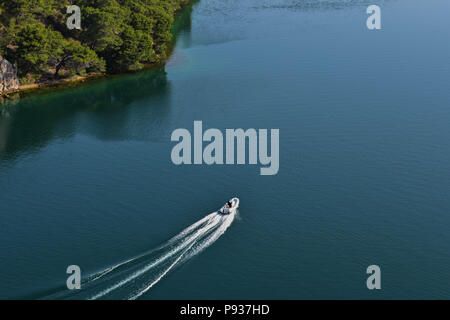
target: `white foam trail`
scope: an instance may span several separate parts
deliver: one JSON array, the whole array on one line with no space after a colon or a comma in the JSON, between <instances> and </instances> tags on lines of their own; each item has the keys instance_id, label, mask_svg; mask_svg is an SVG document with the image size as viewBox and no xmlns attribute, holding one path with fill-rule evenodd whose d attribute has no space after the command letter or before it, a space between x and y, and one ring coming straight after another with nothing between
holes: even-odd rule
<instances>
[{"instance_id":1,"label":"white foam trail","mask_svg":"<svg viewBox=\"0 0 450 320\"><path fill-rule=\"evenodd\" d=\"M220 236L224 234L233 221L236 214L230 214L224 218L218 229L213 232L213 234L206 238L205 241L199 243L198 246L182 261L186 261L199 253L216 241ZM156 280L155 280L149 285L138 293L130 298L129 300L134 300L138 298L148 291L162 279L185 255L189 250L193 248L197 241L195 241L164 271ZM214 220L216 223L220 223L223 217L217 216L218 217Z\"/></svg>"},{"instance_id":2,"label":"white foam trail","mask_svg":"<svg viewBox=\"0 0 450 320\"><path fill-rule=\"evenodd\" d=\"M195 241L175 260L155 281L154 281L148 286L137 294L131 297L129 300L135 300L139 297L141 296L149 290L163 278L175 265L179 262L186 252L190 250L195 243Z\"/></svg>"},{"instance_id":3,"label":"white foam trail","mask_svg":"<svg viewBox=\"0 0 450 320\"><path fill-rule=\"evenodd\" d=\"M214 217L217 216L217 212L213 212L197 222L180 232L179 234L168 241L168 244L172 243L180 239L185 236L191 232L196 228L202 224L208 222Z\"/></svg>"},{"instance_id":4,"label":"white foam trail","mask_svg":"<svg viewBox=\"0 0 450 320\"><path fill-rule=\"evenodd\" d=\"M228 228L232 223L234 221L235 215L236 214L232 214L225 216L223 221L220 225L218 229L213 232L213 233L197 246L195 247L194 248L190 254L186 256L186 260L191 258L199 253L208 247L212 244L222 235L223 235Z\"/></svg>"},{"instance_id":5,"label":"white foam trail","mask_svg":"<svg viewBox=\"0 0 450 320\"><path fill-rule=\"evenodd\" d=\"M159 247L150 251L135 257L107 268L107 269L98 272L91 276L88 280L90 282L97 280L101 278L107 274L113 271L119 267L134 261L150 253L164 248L174 243L189 234L201 225L205 223L209 223L212 218L218 214L214 212L193 224L187 228L183 230L177 235L169 240L165 243Z\"/></svg>"},{"instance_id":6,"label":"white foam trail","mask_svg":"<svg viewBox=\"0 0 450 320\"><path fill-rule=\"evenodd\" d=\"M95 281L101 278L107 274L111 272L121 266L129 263L145 255L145 254L138 256L125 261L108 268L93 275L88 281L91 282Z\"/></svg>"},{"instance_id":7,"label":"white foam trail","mask_svg":"<svg viewBox=\"0 0 450 320\"><path fill-rule=\"evenodd\" d=\"M123 262L119 263L96 273L89 277L87 281L90 282L96 281L119 267L134 261L147 255L152 252L162 249L170 245L184 237L190 233L194 230L199 226L207 222L213 218L216 214L216 212L213 212L182 231L176 236L172 238L162 245L150 251L132 258Z\"/></svg>"},{"instance_id":8,"label":"white foam trail","mask_svg":"<svg viewBox=\"0 0 450 320\"><path fill-rule=\"evenodd\" d=\"M195 240L195 235L189 239L185 241L184 240L182 245L170 251L165 255L148 265L144 268L136 272L129 277L121 281L115 285L109 288L104 290L98 294L93 296L90 300L94 300L99 298L105 295L122 286L127 283L143 274L166 260L189 245L189 243Z\"/></svg>"},{"instance_id":9,"label":"white foam trail","mask_svg":"<svg viewBox=\"0 0 450 320\"><path fill-rule=\"evenodd\" d=\"M215 213L213 213L204 218L198 222L193 225L198 227L203 223L208 222L205 226L200 229L191 236L186 239L183 239L180 245L179 245L164 255L140 270L135 272L130 276L114 285L104 290L90 298L90 300L94 300L100 298L117 289L140 276L166 260L180 251L187 247L189 248L183 252L181 256L176 259L176 262L178 262L187 250L191 249L196 240L201 236L205 234L217 225L220 221L220 216ZM196 228L191 226L180 233L184 234L188 234ZM171 239L172 243L174 238L181 239L183 238L179 235ZM169 271L173 266L169 266ZM187 233L186 230L190 230ZM176 263L172 264L175 265Z\"/></svg>"}]
</instances>

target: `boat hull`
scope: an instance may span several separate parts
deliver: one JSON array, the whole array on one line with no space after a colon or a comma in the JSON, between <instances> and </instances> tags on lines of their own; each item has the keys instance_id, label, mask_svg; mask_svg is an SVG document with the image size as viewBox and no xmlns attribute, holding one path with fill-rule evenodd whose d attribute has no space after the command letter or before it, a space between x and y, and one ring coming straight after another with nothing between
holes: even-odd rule
<instances>
[{"instance_id":1,"label":"boat hull","mask_svg":"<svg viewBox=\"0 0 450 320\"><path fill-rule=\"evenodd\" d=\"M220 209L216 212L220 213L218 214L227 215L236 213L237 208L238 210L239 204L239 199L236 197L230 200L230 201L232 204L231 208L225 208L225 206Z\"/></svg>"}]
</instances>

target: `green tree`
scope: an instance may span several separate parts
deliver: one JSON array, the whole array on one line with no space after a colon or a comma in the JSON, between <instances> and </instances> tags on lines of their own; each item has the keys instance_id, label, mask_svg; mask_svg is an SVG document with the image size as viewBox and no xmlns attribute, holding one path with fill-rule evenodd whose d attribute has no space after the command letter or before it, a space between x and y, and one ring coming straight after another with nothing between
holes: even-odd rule
<instances>
[{"instance_id":1,"label":"green tree","mask_svg":"<svg viewBox=\"0 0 450 320\"><path fill-rule=\"evenodd\" d=\"M23 26L18 32L14 44L17 48L14 55L18 65L20 76L24 76L29 73L40 73L47 68L48 68L49 56L52 52L54 55L53 49L58 50L58 43L63 40L61 35L59 38L57 34L45 28L45 26L40 23L34 23Z\"/></svg>"},{"instance_id":2,"label":"green tree","mask_svg":"<svg viewBox=\"0 0 450 320\"><path fill-rule=\"evenodd\" d=\"M7 59L18 64L19 75L22 77L31 74L40 76L53 72L56 76L63 72L78 73L97 71L117 72L139 70L146 64L158 62L166 57L171 41L175 12L192 0L77 0L76 4L82 9L82 30L68 30L65 24L67 19L66 8L73 1L65 0L0 0L0 54L6 55Z\"/></svg>"},{"instance_id":3,"label":"green tree","mask_svg":"<svg viewBox=\"0 0 450 320\"><path fill-rule=\"evenodd\" d=\"M83 46L77 41L73 39L64 40L61 44L62 48L58 52L57 54L53 56L51 60L53 60L55 65L55 75L58 75L59 71L63 68L68 69L71 73L75 73L80 74L84 73L88 70L93 71L105 71L105 64L103 60L97 56L96 52L87 47Z\"/></svg>"},{"instance_id":4,"label":"green tree","mask_svg":"<svg viewBox=\"0 0 450 320\"><path fill-rule=\"evenodd\" d=\"M123 71L132 71L141 69L143 67L143 63L152 62L155 58L155 53L153 49L153 39L149 34L139 30L135 30L130 26L125 26L122 35L122 45L118 52L118 64Z\"/></svg>"},{"instance_id":5,"label":"green tree","mask_svg":"<svg viewBox=\"0 0 450 320\"><path fill-rule=\"evenodd\" d=\"M159 7L151 7L150 12L151 16L155 19L155 24L153 30L154 37L155 43L155 49L156 53L162 55L164 58L168 45L172 39L172 35L171 31L174 21L174 17L168 14L163 8Z\"/></svg>"}]
</instances>

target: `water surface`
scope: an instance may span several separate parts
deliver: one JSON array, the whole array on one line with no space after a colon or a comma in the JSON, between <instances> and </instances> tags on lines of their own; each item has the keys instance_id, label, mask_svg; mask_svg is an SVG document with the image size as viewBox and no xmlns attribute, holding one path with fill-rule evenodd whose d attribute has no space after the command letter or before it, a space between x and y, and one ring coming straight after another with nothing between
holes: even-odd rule
<instances>
[{"instance_id":1,"label":"water surface","mask_svg":"<svg viewBox=\"0 0 450 320\"><path fill-rule=\"evenodd\" d=\"M241 198L240 212L225 233L207 249L174 269L139 299L216 299L391 298L448 298L450 294L450 199L448 195L450 176L450 81L449 2L444 0L416 1L200 0L190 13L180 17L175 52L164 69L119 77L68 90L28 97L1 109L0 124L0 298L39 298L56 293L65 285L67 265L79 264L85 277L150 251L212 212L235 194ZM170 159L170 133L177 128L192 128L194 120L202 120L205 128L280 128L280 170L277 176L259 176L259 166L174 166ZM382 7L382 31L368 31L365 25L367 5L378 4ZM366 289L366 268L375 263L382 269L382 290L375 292ZM118 288L113 298L129 298L129 292Z\"/></svg>"}]
</instances>

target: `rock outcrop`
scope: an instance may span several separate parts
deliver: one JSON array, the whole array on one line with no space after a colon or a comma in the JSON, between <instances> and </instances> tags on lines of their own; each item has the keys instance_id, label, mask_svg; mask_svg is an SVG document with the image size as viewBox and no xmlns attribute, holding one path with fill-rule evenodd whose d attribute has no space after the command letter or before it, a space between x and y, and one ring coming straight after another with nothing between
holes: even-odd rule
<instances>
[{"instance_id":1,"label":"rock outcrop","mask_svg":"<svg viewBox=\"0 0 450 320\"><path fill-rule=\"evenodd\" d=\"M17 74L17 68L14 66L7 60L0 56L0 94L5 93L9 91L17 90L19 87L19 80Z\"/></svg>"}]
</instances>

